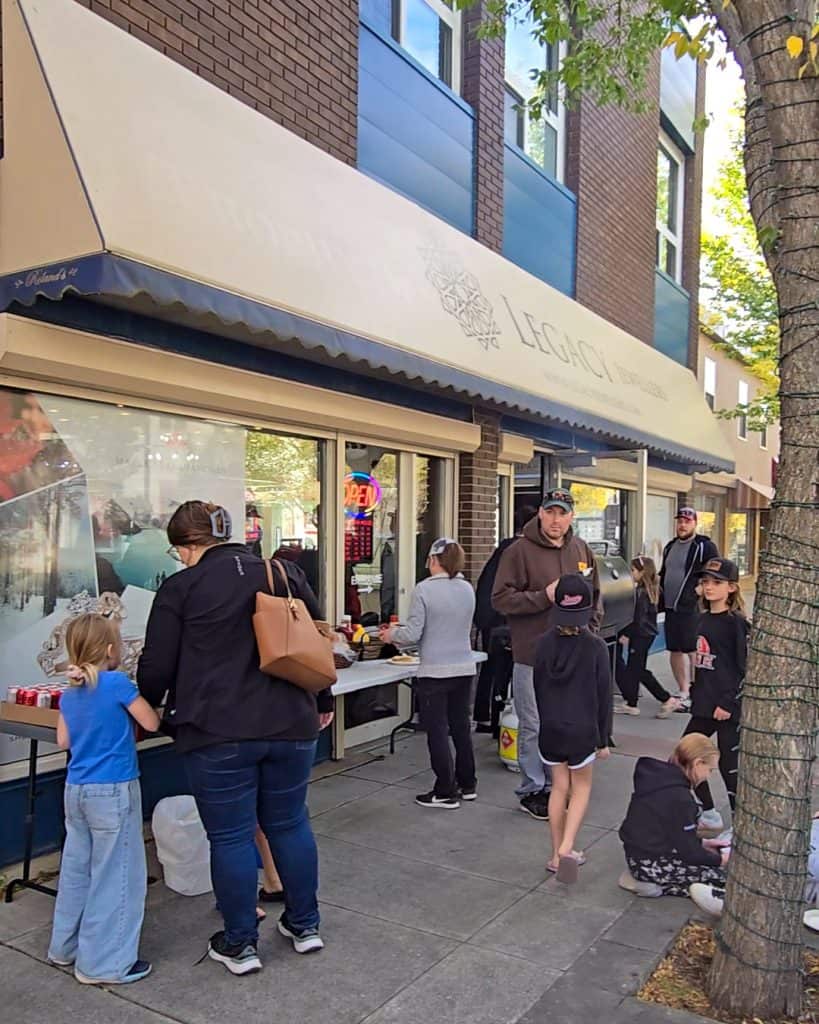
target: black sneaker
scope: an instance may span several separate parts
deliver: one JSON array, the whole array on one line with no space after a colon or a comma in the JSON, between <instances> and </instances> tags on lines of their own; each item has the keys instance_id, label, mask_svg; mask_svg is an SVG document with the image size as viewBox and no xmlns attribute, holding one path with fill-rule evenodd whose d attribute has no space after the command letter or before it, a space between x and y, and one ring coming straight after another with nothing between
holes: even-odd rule
<instances>
[{"instance_id":1,"label":"black sneaker","mask_svg":"<svg viewBox=\"0 0 819 1024\"><path fill-rule=\"evenodd\" d=\"M275 891L268 891L261 887L258 893L258 901L261 903L265 903L284 902L284 894L283 890Z\"/></svg>"},{"instance_id":2,"label":"black sneaker","mask_svg":"<svg viewBox=\"0 0 819 1024\"><path fill-rule=\"evenodd\" d=\"M236 975L243 975L260 971L262 966L255 944L250 942L238 944L233 946L226 943L224 930L214 934L209 940L208 955L211 959L223 964L230 972Z\"/></svg>"},{"instance_id":3,"label":"black sneaker","mask_svg":"<svg viewBox=\"0 0 819 1024\"><path fill-rule=\"evenodd\" d=\"M460 805L460 800L456 797L442 797L435 794L433 790L424 794L420 794L415 797L415 802L420 806L425 807L451 809L457 809Z\"/></svg>"},{"instance_id":4,"label":"black sneaker","mask_svg":"<svg viewBox=\"0 0 819 1024\"><path fill-rule=\"evenodd\" d=\"M278 930L280 934L292 940L296 953L305 954L318 951L324 948L324 944L316 928L297 930L289 925L284 915L278 920Z\"/></svg>"},{"instance_id":5,"label":"black sneaker","mask_svg":"<svg viewBox=\"0 0 819 1024\"><path fill-rule=\"evenodd\" d=\"M548 804L548 793L540 792L526 795L520 801L520 808L537 820L545 821L549 821Z\"/></svg>"},{"instance_id":6,"label":"black sneaker","mask_svg":"<svg viewBox=\"0 0 819 1024\"><path fill-rule=\"evenodd\" d=\"M132 966L123 978L114 979L92 978L83 974L75 968L74 973L75 979L82 984L93 985L116 985L127 984L139 981L151 974L152 966L150 962L142 960L138 960Z\"/></svg>"},{"instance_id":7,"label":"black sneaker","mask_svg":"<svg viewBox=\"0 0 819 1024\"><path fill-rule=\"evenodd\" d=\"M477 799L477 790L475 786L471 788L464 788L459 790L458 794L458 798L465 801L473 801Z\"/></svg>"}]
</instances>

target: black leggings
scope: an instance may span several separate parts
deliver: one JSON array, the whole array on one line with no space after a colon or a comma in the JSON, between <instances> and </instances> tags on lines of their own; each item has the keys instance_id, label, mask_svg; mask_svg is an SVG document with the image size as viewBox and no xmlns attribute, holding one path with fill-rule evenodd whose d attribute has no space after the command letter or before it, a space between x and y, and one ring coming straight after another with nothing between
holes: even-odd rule
<instances>
[{"instance_id":1,"label":"black leggings","mask_svg":"<svg viewBox=\"0 0 819 1024\"><path fill-rule=\"evenodd\" d=\"M619 650L617 653L615 675L617 684L627 705L633 707L637 706L640 683L661 703L667 702L671 697L647 667L648 653L654 638L639 637L629 643L627 664L622 661Z\"/></svg>"},{"instance_id":2,"label":"black leggings","mask_svg":"<svg viewBox=\"0 0 819 1024\"><path fill-rule=\"evenodd\" d=\"M716 732L720 755L719 760L719 769L727 791L732 812L735 808L739 744L739 726L734 717L725 721L720 721L710 718L692 716L683 734L700 733L710 737ZM705 781L695 788L695 792L704 810L710 810L715 807L708 782Z\"/></svg>"},{"instance_id":3,"label":"black leggings","mask_svg":"<svg viewBox=\"0 0 819 1024\"><path fill-rule=\"evenodd\" d=\"M469 708L473 676L442 678L418 677L416 687L421 724L426 731L432 769L436 777L433 791L437 797L454 797L458 789L471 790L475 788L476 780ZM450 736L455 749L454 765L449 741Z\"/></svg>"}]
</instances>

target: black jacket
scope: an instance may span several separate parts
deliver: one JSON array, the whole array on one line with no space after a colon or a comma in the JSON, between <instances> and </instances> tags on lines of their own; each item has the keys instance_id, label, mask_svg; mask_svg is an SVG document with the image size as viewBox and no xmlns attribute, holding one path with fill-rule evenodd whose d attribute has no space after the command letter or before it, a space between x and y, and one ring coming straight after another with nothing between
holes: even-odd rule
<instances>
[{"instance_id":1,"label":"black jacket","mask_svg":"<svg viewBox=\"0 0 819 1024\"><path fill-rule=\"evenodd\" d=\"M638 860L677 855L685 864L719 866L721 862L720 853L704 848L696 833L698 810L688 779L677 765L647 757L640 757L637 762L634 773L634 790L625 819L618 832L627 856Z\"/></svg>"},{"instance_id":2,"label":"black jacket","mask_svg":"<svg viewBox=\"0 0 819 1024\"><path fill-rule=\"evenodd\" d=\"M611 701L611 674L606 643L600 636L584 629L577 635L561 635L556 627L548 630L541 638L536 649L534 667L534 686L540 721L539 743L541 751L571 753L601 748L608 744L609 712Z\"/></svg>"},{"instance_id":3,"label":"black jacket","mask_svg":"<svg viewBox=\"0 0 819 1024\"><path fill-rule=\"evenodd\" d=\"M318 733L317 698L286 681L262 674L252 621L257 591L269 592L263 561L238 543L218 545L206 550L197 565L172 575L158 589L148 621L145 645L138 667L137 681L140 692L154 707L160 704L167 693L180 750L203 744L201 735L215 737L215 742L240 739L273 738L284 733L289 738L311 739ZM304 600L312 616L318 617L318 605L297 565L283 561L293 591ZM332 710L332 700L328 690L319 695L321 710ZM284 585L274 571L277 596L284 596Z\"/></svg>"},{"instance_id":4,"label":"black jacket","mask_svg":"<svg viewBox=\"0 0 819 1024\"><path fill-rule=\"evenodd\" d=\"M505 624L506 619L502 614L495 610L492 604L492 592L501 556L506 549L519 538L511 537L501 541L484 566L479 576L476 586L476 603L473 621L478 629L484 630L496 628Z\"/></svg>"},{"instance_id":5,"label":"black jacket","mask_svg":"<svg viewBox=\"0 0 819 1024\"><path fill-rule=\"evenodd\" d=\"M674 610L683 613L693 613L697 608L697 600L696 588L699 582L698 572L709 559L720 557L718 549L708 536L696 535L689 549L686 561L686 573L681 593ZM666 559L671 548L676 542L676 538L668 542L663 551L662 565L659 574L661 588L660 611L672 609L676 595L666 595L664 591L666 566Z\"/></svg>"},{"instance_id":6,"label":"black jacket","mask_svg":"<svg viewBox=\"0 0 819 1024\"><path fill-rule=\"evenodd\" d=\"M735 612L712 613L706 612L699 617L697 644L694 657L695 675L691 689L692 715L699 717L712 718L716 706L730 712L735 721L739 717L741 688L746 671L749 624L742 614Z\"/></svg>"},{"instance_id":7,"label":"black jacket","mask_svg":"<svg viewBox=\"0 0 819 1024\"><path fill-rule=\"evenodd\" d=\"M642 586L637 586L635 596L635 608L632 622L622 630L622 634L633 641L639 638L653 638L658 634L657 619L657 606L651 602L646 589Z\"/></svg>"}]
</instances>

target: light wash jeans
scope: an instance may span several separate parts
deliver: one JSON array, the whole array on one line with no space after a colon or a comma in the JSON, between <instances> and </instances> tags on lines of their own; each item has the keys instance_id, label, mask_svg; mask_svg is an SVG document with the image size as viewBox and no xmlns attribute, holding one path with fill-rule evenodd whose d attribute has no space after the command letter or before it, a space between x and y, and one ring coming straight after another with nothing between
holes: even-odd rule
<instances>
[{"instance_id":1,"label":"light wash jeans","mask_svg":"<svg viewBox=\"0 0 819 1024\"><path fill-rule=\"evenodd\" d=\"M535 696L533 678L533 667L515 662L513 667L512 680L513 704L518 720L518 761L521 772L521 782L515 791L517 796L522 797L551 788L551 774L548 766L544 765L539 753L539 715Z\"/></svg>"},{"instance_id":2,"label":"light wash jeans","mask_svg":"<svg viewBox=\"0 0 819 1024\"><path fill-rule=\"evenodd\" d=\"M62 856L57 897L48 956L56 961L74 962L76 971L91 979L121 981L138 959L138 948L144 913L147 881L146 863L142 829L142 809L139 779L126 782L108 783L66 784L64 802L67 834Z\"/></svg>"}]
</instances>

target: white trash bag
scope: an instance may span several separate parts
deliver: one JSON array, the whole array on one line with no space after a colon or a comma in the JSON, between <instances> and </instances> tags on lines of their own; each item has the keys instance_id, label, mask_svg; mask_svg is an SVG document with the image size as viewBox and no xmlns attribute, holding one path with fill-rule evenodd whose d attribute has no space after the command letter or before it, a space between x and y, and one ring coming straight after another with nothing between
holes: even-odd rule
<instances>
[{"instance_id":1,"label":"white trash bag","mask_svg":"<svg viewBox=\"0 0 819 1024\"><path fill-rule=\"evenodd\" d=\"M152 828L155 840L158 859L163 867L165 885L181 895L194 896L213 891L210 869L210 845L193 797L188 794L161 799L155 807L152 818Z\"/></svg>"}]
</instances>

